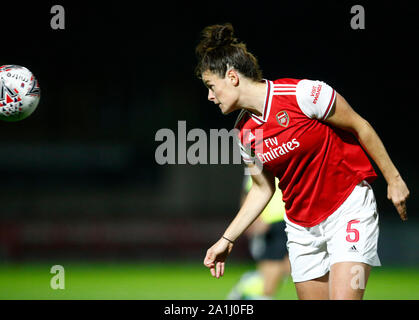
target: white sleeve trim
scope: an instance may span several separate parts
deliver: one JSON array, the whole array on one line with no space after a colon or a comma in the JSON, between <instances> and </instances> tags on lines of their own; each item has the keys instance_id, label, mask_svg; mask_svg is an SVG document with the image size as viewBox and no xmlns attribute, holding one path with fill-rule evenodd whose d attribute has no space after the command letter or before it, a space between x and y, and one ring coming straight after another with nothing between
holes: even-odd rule
<instances>
[{"instance_id":1,"label":"white sleeve trim","mask_svg":"<svg viewBox=\"0 0 419 320\"><path fill-rule=\"evenodd\" d=\"M247 163L254 163L255 161L254 157L252 157L249 153L250 151L245 148L241 142L239 138L237 138L237 142L239 146L240 152L241 155L244 162Z\"/></svg>"},{"instance_id":2,"label":"white sleeve trim","mask_svg":"<svg viewBox=\"0 0 419 320\"><path fill-rule=\"evenodd\" d=\"M236 136L236 141L239 147L240 153L244 163L249 164L251 164L255 162L255 158L251 155L251 151L246 149L242 143L239 136ZM234 128L238 130L237 126L240 121L247 111L243 109L239 114L235 123Z\"/></svg>"}]
</instances>

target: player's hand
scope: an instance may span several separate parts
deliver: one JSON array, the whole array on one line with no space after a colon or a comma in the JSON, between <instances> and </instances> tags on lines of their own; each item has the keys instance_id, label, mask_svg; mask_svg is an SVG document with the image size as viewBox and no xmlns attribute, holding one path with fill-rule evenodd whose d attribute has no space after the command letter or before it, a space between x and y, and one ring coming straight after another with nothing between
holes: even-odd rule
<instances>
[{"instance_id":1,"label":"player's hand","mask_svg":"<svg viewBox=\"0 0 419 320\"><path fill-rule=\"evenodd\" d=\"M227 257L233 248L233 244L222 238L215 243L212 247L208 249L204 261L204 265L209 268L212 276L218 278L224 275L224 271L225 261Z\"/></svg>"},{"instance_id":2,"label":"player's hand","mask_svg":"<svg viewBox=\"0 0 419 320\"><path fill-rule=\"evenodd\" d=\"M398 212L402 220L405 221L407 220L407 209L406 202L408 198L410 193L403 179L400 176L388 184L388 193L387 195L388 199L392 201Z\"/></svg>"}]
</instances>

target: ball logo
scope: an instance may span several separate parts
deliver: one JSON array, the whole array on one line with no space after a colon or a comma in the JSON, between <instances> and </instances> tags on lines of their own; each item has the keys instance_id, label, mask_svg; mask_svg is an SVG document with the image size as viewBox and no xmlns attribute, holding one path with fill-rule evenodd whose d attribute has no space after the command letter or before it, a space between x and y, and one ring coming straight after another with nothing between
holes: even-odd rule
<instances>
[{"instance_id":1,"label":"ball logo","mask_svg":"<svg viewBox=\"0 0 419 320\"><path fill-rule=\"evenodd\" d=\"M26 95L33 96L40 96L40 87L38 81L33 76L31 80L32 82L31 87Z\"/></svg>"},{"instance_id":2,"label":"ball logo","mask_svg":"<svg viewBox=\"0 0 419 320\"><path fill-rule=\"evenodd\" d=\"M20 102L22 100L21 99L18 95L18 93L16 89L15 90L11 90L8 86L5 85L3 80L0 80L0 107L8 105L10 103L16 102Z\"/></svg>"},{"instance_id":3,"label":"ball logo","mask_svg":"<svg viewBox=\"0 0 419 320\"><path fill-rule=\"evenodd\" d=\"M279 125L284 126L282 127L287 127L289 123L289 116L287 112L285 111L281 111L276 114L276 119Z\"/></svg>"}]
</instances>

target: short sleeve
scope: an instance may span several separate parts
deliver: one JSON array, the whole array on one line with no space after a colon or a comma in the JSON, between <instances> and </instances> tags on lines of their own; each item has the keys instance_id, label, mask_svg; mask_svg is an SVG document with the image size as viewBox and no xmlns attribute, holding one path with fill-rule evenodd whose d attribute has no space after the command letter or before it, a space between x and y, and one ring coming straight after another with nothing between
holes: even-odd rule
<instances>
[{"instance_id":1,"label":"short sleeve","mask_svg":"<svg viewBox=\"0 0 419 320\"><path fill-rule=\"evenodd\" d=\"M253 155L252 154L251 150L249 150L243 146L243 145L239 139L238 137L236 140L238 144L240 152L242 158L244 163L249 164L253 164L255 161L255 159Z\"/></svg>"},{"instance_id":2,"label":"short sleeve","mask_svg":"<svg viewBox=\"0 0 419 320\"><path fill-rule=\"evenodd\" d=\"M245 138L249 139L249 134L253 134L249 131L245 130L241 133L241 129L246 118L245 119L246 113L247 112L243 109L238 116L238 117L234 126L234 129L237 130L235 138L237 143L239 147L240 154L242 158L244 163L249 164L255 163L255 159L251 149L250 150L250 145L249 145L245 147L242 142L241 139L244 141Z\"/></svg>"},{"instance_id":3,"label":"short sleeve","mask_svg":"<svg viewBox=\"0 0 419 320\"><path fill-rule=\"evenodd\" d=\"M331 87L327 84L321 81L305 80L300 81L297 85L296 90L296 96L297 102L300 108L305 115L310 118L315 119L321 120L325 120L329 114L334 102L336 98L336 91Z\"/></svg>"}]
</instances>

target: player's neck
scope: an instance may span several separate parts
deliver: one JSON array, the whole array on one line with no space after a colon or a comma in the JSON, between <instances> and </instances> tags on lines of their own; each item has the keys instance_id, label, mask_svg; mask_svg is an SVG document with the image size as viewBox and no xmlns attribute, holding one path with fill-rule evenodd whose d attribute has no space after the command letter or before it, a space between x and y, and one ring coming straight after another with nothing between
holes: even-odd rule
<instances>
[{"instance_id":1,"label":"player's neck","mask_svg":"<svg viewBox=\"0 0 419 320\"><path fill-rule=\"evenodd\" d=\"M266 87L267 85L265 81L259 82L251 81L247 80L247 81L242 82L241 94L239 102L241 108L249 111L258 116L262 115L265 102L266 94Z\"/></svg>"}]
</instances>

